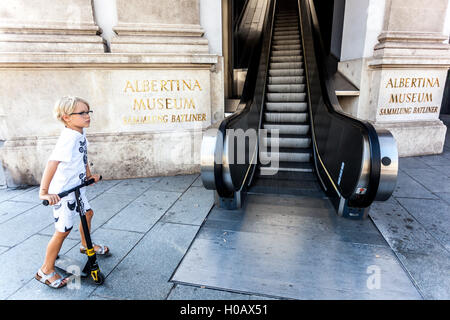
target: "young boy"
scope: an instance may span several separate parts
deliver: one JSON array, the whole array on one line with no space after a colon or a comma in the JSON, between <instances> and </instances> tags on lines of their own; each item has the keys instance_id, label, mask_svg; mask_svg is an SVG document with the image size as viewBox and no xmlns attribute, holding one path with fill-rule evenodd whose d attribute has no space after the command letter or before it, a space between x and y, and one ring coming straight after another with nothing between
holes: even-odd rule
<instances>
[{"instance_id":1,"label":"young boy","mask_svg":"<svg viewBox=\"0 0 450 320\"><path fill-rule=\"evenodd\" d=\"M58 193L77 186L86 180L94 178L97 183L101 176L91 174L87 158L87 150L88 142L85 135L85 128L90 127L90 115L91 111L88 103L81 98L65 96L56 103L54 110L55 117L64 123L65 127L62 131L57 143L46 165L41 182L39 195L41 200L48 200L50 205L53 205L53 214L55 222L55 232L47 247L45 261L34 277L39 281L53 288L61 288L67 284L68 278L63 279L60 275L55 272L55 261L65 239L72 229L79 216L76 210L74 192L60 200ZM90 230L93 214L85 193L85 188L81 188L80 192L86 213L86 219ZM110 249L104 245L94 245L95 254L108 254ZM81 223L79 227L82 245L80 251L85 252L86 244Z\"/></svg>"}]
</instances>

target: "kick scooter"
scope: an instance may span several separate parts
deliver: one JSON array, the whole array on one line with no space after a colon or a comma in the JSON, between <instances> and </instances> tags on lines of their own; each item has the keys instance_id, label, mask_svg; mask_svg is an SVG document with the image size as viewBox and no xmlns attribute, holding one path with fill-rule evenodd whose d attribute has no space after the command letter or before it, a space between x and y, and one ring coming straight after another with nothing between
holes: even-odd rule
<instances>
[{"instance_id":1,"label":"kick scooter","mask_svg":"<svg viewBox=\"0 0 450 320\"><path fill-rule=\"evenodd\" d=\"M81 200L80 189L89 185L95 182L93 178L69 190L59 193L58 196L62 198L75 191L76 205L76 209L79 213L80 218L87 247L86 252L88 259L83 268L81 269L82 263L66 256L59 257L58 255L55 266L69 273L74 273L73 267L77 265L79 270L82 270L80 276L85 277L90 274L91 277L95 284L99 285L103 284L105 277L100 271L97 261L96 254L92 243L86 218L84 206ZM46 200L43 200L43 205L47 206L50 203ZM99 179L102 179L101 175Z\"/></svg>"}]
</instances>

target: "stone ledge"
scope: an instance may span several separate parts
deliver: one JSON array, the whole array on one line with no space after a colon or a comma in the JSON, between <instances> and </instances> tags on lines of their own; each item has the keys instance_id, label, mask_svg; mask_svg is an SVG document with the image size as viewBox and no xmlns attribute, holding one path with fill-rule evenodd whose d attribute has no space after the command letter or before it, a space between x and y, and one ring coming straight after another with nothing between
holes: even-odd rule
<instances>
[{"instance_id":1,"label":"stone ledge","mask_svg":"<svg viewBox=\"0 0 450 320\"><path fill-rule=\"evenodd\" d=\"M218 62L218 56L211 54L203 54L194 53L190 54L172 53L72 53L0 53L0 67L3 68L102 68L193 68L209 68Z\"/></svg>"},{"instance_id":2,"label":"stone ledge","mask_svg":"<svg viewBox=\"0 0 450 320\"><path fill-rule=\"evenodd\" d=\"M102 32L102 29L90 22L86 22L82 23L72 24L64 22L54 22L42 24L34 23L36 24L24 23L21 21L14 22L4 22L0 24L0 33L25 34L36 34L59 35L95 35Z\"/></svg>"},{"instance_id":3,"label":"stone ledge","mask_svg":"<svg viewBox=\"0 0 450 320\"><path fill-rule=\"evenodd\" d=\"M393 56L375 57L369 60L368 64L369 68L381 68L404 69L411 69L418 68L433 69L437 68L441 69L450 67L450 55L446 55L436 56L421 56L417 55L403 56L404 55Z\"/></svg>"},{"instance_id":4,"label":"stone ledge","mask_svg":"<svg viewBox=\"0 0 450 320\"><path fill-rule=\"evenodd\" d=\"M186 24L157 24L135 23L124 23L122 22L112 29L120 36L125 35L152 36L173 36L196 37L200 37L204 34L204 30L200 25Z\"/></svg>"}]
</instances>

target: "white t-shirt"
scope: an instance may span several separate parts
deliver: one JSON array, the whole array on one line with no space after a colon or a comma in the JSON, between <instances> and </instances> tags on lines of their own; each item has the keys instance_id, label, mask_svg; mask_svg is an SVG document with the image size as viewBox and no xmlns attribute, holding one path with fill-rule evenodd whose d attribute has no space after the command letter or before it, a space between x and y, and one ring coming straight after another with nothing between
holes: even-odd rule
<instances>
[{"instance_id":1,"label":"white t-shirt","mask_svg":"<svg viewBox=\"0 0 450 320\"><path fill-rule=\"evenodd\" d=\"M49 194L57 194L77 186L84 182L86 177L87 153L88 140L87 140L84 129L82 134L72 129L66 127L62 131L60 136L52 153L48 159L60 162L49 187ZM74 193L72 193L62 199L63 200L74 200L75 198ZM86 188L82 188L80 193L84 194Z\"/></svg>"}]
</instances>

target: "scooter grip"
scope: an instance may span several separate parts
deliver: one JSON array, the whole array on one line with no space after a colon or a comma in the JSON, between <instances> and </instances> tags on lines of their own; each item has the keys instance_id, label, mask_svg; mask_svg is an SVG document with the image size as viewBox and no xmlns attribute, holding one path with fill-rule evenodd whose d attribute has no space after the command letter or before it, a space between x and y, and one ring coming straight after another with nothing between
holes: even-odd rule
<instances>
[{"instance_id":1,"label":"scooter grip","mask_svg":"<svg viewBox=\"0 0 450 320\"><path fill-rule=\"evenodd\" d=\"M93 178L89 179L88 181L86 181L85 185L87 186L91 184L95 183L95 179ZM99 181L102 180L102 176L100 176L99 179Z\"/></svg>"},{"instance_id":2,"label":"scooter grip","mask_svg":"<svg viewBox=\"0 0 450 320\"><path fill-rule=\"evenodd\" d=\"M43 200L42 204L45 206L48 206L49 205L49 201L47 200Z\"/></svg>"}]
</instances>

